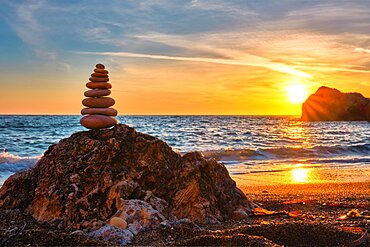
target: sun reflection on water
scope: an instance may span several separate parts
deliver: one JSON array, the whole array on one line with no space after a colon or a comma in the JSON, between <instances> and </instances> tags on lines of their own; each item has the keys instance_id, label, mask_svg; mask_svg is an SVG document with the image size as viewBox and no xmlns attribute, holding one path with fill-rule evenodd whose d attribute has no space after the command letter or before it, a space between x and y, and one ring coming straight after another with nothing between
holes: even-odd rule
<instances>
[{"instance_id":1,"label":"sun reflection on water","mask_svg":"<svg viewBox=\"0 0 370 247\"><path fill-rule=\"evenodd\" d=\"M316 137L312 135L312 134L309 127L308 128L307 123L301 122L295 122L297 123L288 124L290 125L286 126L282 129L283 133L283 138L290 142L289 147L300 148L308 148L312 147L312 143L311 141Z\"/></svg>"}]
</instances>

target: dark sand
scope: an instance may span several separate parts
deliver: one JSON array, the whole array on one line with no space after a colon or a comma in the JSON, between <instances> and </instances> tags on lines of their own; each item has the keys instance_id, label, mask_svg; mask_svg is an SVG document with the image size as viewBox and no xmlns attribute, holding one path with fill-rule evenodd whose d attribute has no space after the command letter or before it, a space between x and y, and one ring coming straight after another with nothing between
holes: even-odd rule
<instances>
[{"instance_id":1,"label":"dark sand","mask_svg":"<svg viewBox=\"0 0 370 247\"><path fill-rule=\"evenodd\" d=\"M369 240L364 238L356 242L365 232L370 230L370 197L370 182L354 183L286 184L265 185L261 182L252 186L245 180L234 176L239 188L251 199L262 208L275 212L271 215L256 215L251 215L249 219L213 225L198 225L187 223L164 227L139 233L132 243L134 245L171 245L175 246L182 245L201 246L208 245L276 246L282 245L289 246L357 246L370 246ZM30 217L15 211L0 210L1 223L0 228L0 238L4 246L35 245L112 245L112 243L91 239L83 235L63 231L38 223ZM351 217L339 218L353 209L358 210L352 212Z\"/></svg>"},{"instance_id":2,"label":"dark sand","mask_svg":"<svg viewBox=\"0 0 370 247\"><path fill-rule=\"evenodd\" d=\"M248 181L234 176L239 188L252 200L262 208L267 209L266 213L274 213L270 215L252 215L249 219L237 222L227 222L223 224L208 226L179 226L168 229L150 231L138 235L134 244L153 245L218 245L273 246L273 244L289 246L370 246L370 242L366 237L366 231L370 231L370 182L352 183L326 183L314 184L310 183L304 184L286 184L262 185L262 176L259 184L251 186ZM347 214L351 215L341 219L340 217ZM352 209L356 210L349 213Z\"/></svg>"}]
</instances>

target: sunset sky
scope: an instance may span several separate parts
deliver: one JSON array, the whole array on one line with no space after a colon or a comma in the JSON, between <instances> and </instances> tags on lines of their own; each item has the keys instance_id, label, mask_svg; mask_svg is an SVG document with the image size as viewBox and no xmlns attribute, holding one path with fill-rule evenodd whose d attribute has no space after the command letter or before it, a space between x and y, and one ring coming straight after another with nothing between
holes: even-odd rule
<instances>
[{"instance_id":1,"label":"sunset sky","mask_svg":"<svg viewBox=\"0 0 370 247\"><path fill-rule=\"evenodd\" d=\"M112 96L116 101L115 108L122 114L195 114L282 115L301 114L301 105L290 102L286 89L293 85L303 85L311 94L322 84L345 92L356 91L370 98L370 1L294 1L198 0L188 1L184 0L60 1L26 1L0 0L0 51L1 81L0 114L79 114L83 107L81 103L88 79L96 63L104 63L110 72L110 80L113 86Z\"/></svg>"}]
</instances>

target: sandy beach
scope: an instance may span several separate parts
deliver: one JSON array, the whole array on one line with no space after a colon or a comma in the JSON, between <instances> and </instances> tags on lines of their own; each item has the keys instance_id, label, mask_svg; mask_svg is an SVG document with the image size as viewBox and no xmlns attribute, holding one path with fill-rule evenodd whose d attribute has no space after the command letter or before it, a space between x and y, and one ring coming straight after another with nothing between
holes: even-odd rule
<instances>
[{"instance_id":1,"label":"sandy beach","mask_svg":"<svg viewBox=\"0 0 370 247\"><path fill-rule=\"evenodd\" d=\"M211 225L198 225L185 221L181 224L169 226L164 226L160 228L139 233L130 245L169 245L173 246L184 245L200 246L205 245L220 245L273 246L369 246L370 244L365 232L370 230L370 204L369 200L370 182L303 184L251 185L234 177L240 189L254 202L259 205L262 210L258 210L247 219L240 221L232 221ZM106 241L94 240L82 235L78 232L71 233L52 228L45 224L40 224L30 217L13 210L1 210L0 214L2 219L6 219L0 230L1 238L6 239L5 245L20 245L29 244L34 245L52 243L57 243L61 245L89 245L109 245L114 243Z\"/></svg>"},{"instance_id":2,"label":"sandy beach","mask_svg":"<svg viewBox=\"0 0 370 247\"><path fill-rule=\"evenodd\" d=\"M172 244L206 245L210 243L224 245L271 246L272 243L262 243L266 239L259 239L254 242L245 235L255 235L264 237L279 245L292 246L369 246L370 242L367 239L366 231L370 231L370 205L369 198L370 182L303 184L251 185L233 176L238 182L238 187L253 201L263 209L251 215L249 219L238 222L228 222L224 224L211 226L181 227L181 235L173 231L168 233L172 238ZM139 235L135 240L135 244L170 244L157 230ZM263 176L259 177L263 182ZM162 239L158 240L161 235Z\"/></svg>"}]
</instances>

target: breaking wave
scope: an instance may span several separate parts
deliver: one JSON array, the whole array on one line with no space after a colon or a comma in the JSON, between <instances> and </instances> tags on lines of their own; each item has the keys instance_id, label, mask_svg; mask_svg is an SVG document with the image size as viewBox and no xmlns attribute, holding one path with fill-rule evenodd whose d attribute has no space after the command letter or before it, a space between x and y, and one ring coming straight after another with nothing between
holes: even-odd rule
<instances>
[{"instance_id":1,"label":"breaking wave","mask_svg":"<svg viewBox=\"0 0 370 247\"><path fill-rule=\"evenodd\" d=\"M40 159L40 156L26 157L22 157L14 155L8 152L3 152L1 153L0 154L0 172L8 172L13 173L22 170L30 168Z\"/></svg>"},{"instance_id":2,"label":"breaking wave","mask_svg":"<svg viewBox=\"0 0 370 247\"><path fill-rule=\"evenodd\" d=\"M264 160L284 160L299 159L322 158L330 158L346 156L358 156L362 157L366 156L370 156L370 144L361 144L363 145L341 146L319 146L308 148L286 147L270 148L244 149L226 150L206 151L202 152L206 157L215 158L221 161L229 161ZM363 159L367 161L370 159L364 158Z\"/></svg>"}]
</instances>

